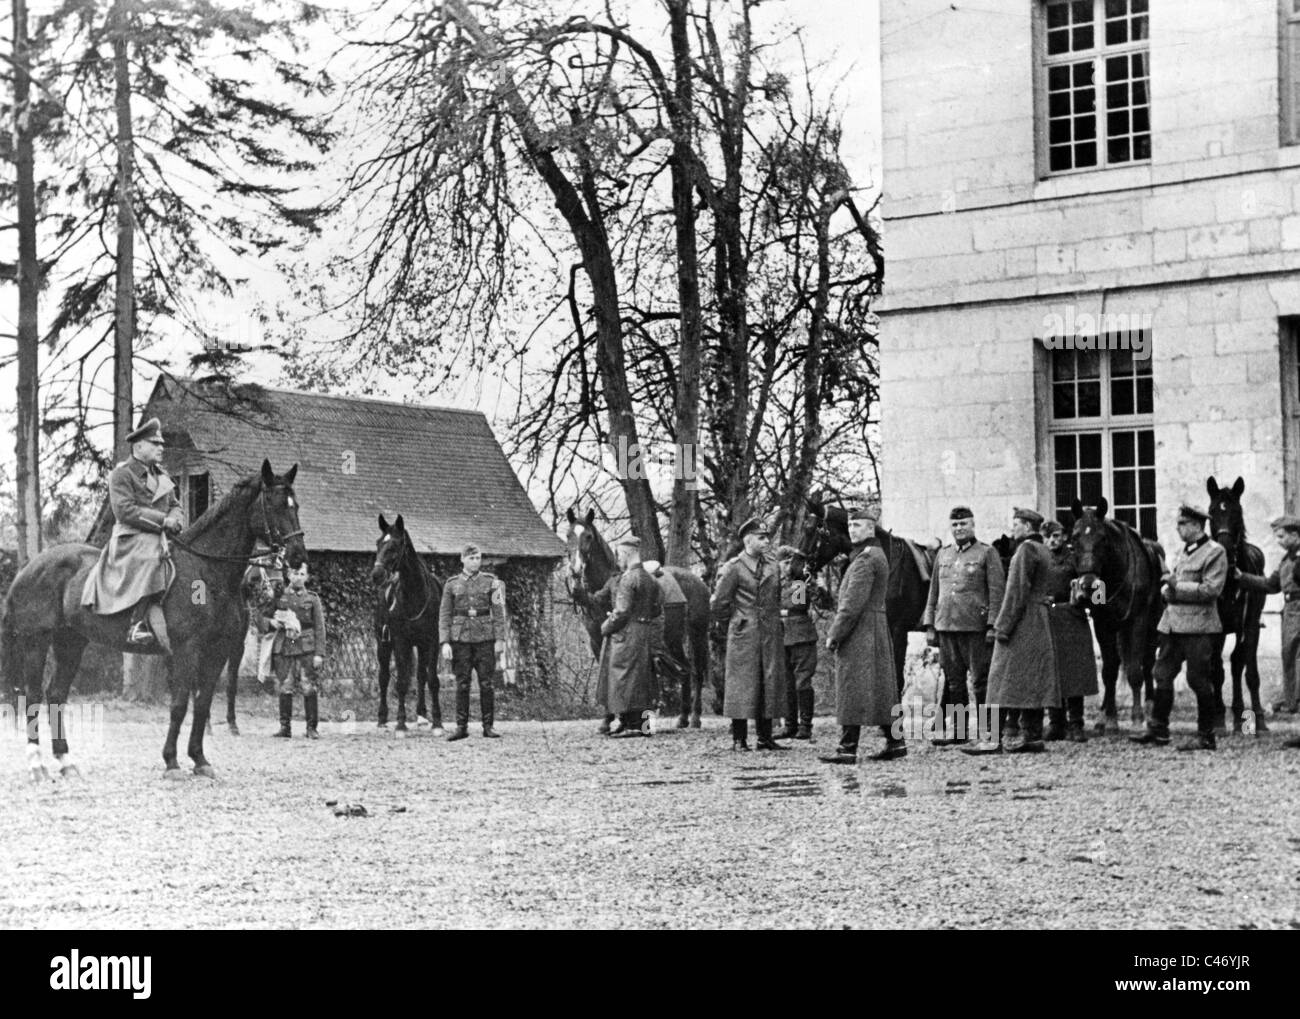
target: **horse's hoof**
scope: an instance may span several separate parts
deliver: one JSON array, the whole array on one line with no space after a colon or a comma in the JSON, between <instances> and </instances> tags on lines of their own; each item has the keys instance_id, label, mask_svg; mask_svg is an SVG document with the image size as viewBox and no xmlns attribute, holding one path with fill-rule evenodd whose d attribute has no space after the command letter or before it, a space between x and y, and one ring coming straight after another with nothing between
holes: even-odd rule
<instances>
[{"instance_id":1,"label":"horse's hoof","mask_svg":"<svg viewBox=\"0 0 1300 1019\"><path fill-rule=\"evenodd\" d=\"M399 723L394 731L394 737L400 739L406 738L408 734L407 728L403 725Z\"/></svg>"},{"instance_id":2,"label":"horse's hoof","mask_svg":"<svg viewBox=\"0 0 1300 1019\"><path fill-rule=\"evenodd\" d=\"M430 723L427 718L421 716L417 716L416 725L416 729L425 729L430 727Z\"/></svg>"},{"instance_id":3,"label":"horse's hoof","mask_svg":"<svg viewBox=\"0 0 1300 1019\"><path fill-rule=\"evenodd\" d=\"M436 738L443 738L445 735L445 729L441 725L433 727L431 735Z\"/></svg>"},{"instance_id":4,"label":"horse's hoof","mask_svg":"<svg viewBox=\"0 0 1300 1019\"><path fill-rule=\"evenodd\" d=\"M214 768L209 764L195 765L193 769L193 774L197 776L215 780L216 776Z\"/></svg>"},{"instance_id":5,"label":"horse's hoof","mask_svg":"<svg viewBox=\"0 0 1300 1019\"><path fill-rule=\"evenodd\" d=\"M385 720L377 722L377 728L381 730L387 730L389 726L388 727L388 722Z\"/></svg>"},{"instance_id":6,"label":"horse's hoof","mask_svg":"<svg viewBox=\"0 0 1300 1019\"><path fill-rule=\"evenodd\" d=\"M677 719L676 728L681 729L685 729L689 728L689 719L687 715L682 715Z\"/></svg>"},{"instance_id":7,"label":"horse's hoof","mask_svg":"<svg viewBox=\"0 0 1300 1019\"><path fill-rule=\"evenodd\" d=\"M188 779L189 775L183 771L177 766L169 766L164 772L163 778L170 781L183 781Z\"/></svg>"},{"instance_id":8,"label":"horse's hoof","mask_svg":"<svg viewBox=\"0 0 1300 1019\"><path fill-rule=\"evenodd\" d=\"M81 779L82 775L76 764L68 764L61 767L60 772L62 776L65 780Z\"/></svg>"},{"instance_id":9,"label":"horse's hoof","mask_svg":"<svg viewBox=\"0 0 1300 1019\"><path fill-rule=\"evenodd\" d=\"M701 719L699 713L692 713L690 720L690 728L697 729L701 728Z\"/></svg>"},{"instance_id":10,"label":"horse's hoof","mask_svg":"<svg viewBox=\"0 0 1300 1019\"><path fill-rule=\"evenodd\" d=\"M51 777L46 766L40 766L29 769L29 779L32 784L42 784L46 782L51 781Z\"/></svg>"},{"instance_id":11,"label":"horse's hoof","mask_svg":"<svg viewBox=\"0 0 1300 1019\"><path fill-rule=\"evenodd\" d=\"M231 721L228 726L228 731L231 736L240 736L241 734L238 726L235 722Z\"/></svg>"},{"instance_id":12,"label":"horse's hoof","mask_svg":"<svg viewBox=\"0 0 1300 1019\"><path fill-rule=\"evenodd\" d=\"M1255 736L1270 731L1269 728L1261 716L1257 715L1255 723Z\"/></svg>"}]
</instances>

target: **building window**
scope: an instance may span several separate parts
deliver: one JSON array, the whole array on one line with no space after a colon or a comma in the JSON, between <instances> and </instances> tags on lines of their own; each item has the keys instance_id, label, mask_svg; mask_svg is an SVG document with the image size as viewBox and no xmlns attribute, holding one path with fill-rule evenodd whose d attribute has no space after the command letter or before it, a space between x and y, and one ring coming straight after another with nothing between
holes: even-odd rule
<instances>
[{"instance_id":1,"label":"building window","mask_svg":"<svg viewBox=\"0 0 1300 1019\"><path fill-rule=\"evenodd\" d=\"M1136 358L1132 349L1105 349L1118 346L1117 338L1107 335L1099 345L1102 349L1058 349L1049 352L1051 397L1048 426L1056 518L1065 523L1069 518L1074 498L1093 505L1105 496L1112 508L1111 515L1135 527L1144 537L1156 538L1155 444L1153 422L1153 383L1150 357ZM1144 334L1139 349L1150 355L1150 337Z\"/></svg>"},{"instance_id":2,"label":"building window","mask_svg":"<svg viewBox=\"0 0 1300 1019\"><path fill-rule=\"evenodd\" d=\"M1148 0L1045 0L1040 30L1042 121L1045 127L1045 169L1050 174L1148 161L1151 155L1148 37L1149 33Z\"/></svg>"},{"instance_id":3,"label":"building window","mask_svg":"<svg viewBox=\"0 0 1300 1019\"><path fill-rule=\"evenodd\" d=\"M1280 70L1279 93L1281 101L1281 144L1286 145L1300 144L1300 0L1279 0L1280 26Z\"/></svg>"},{"instance_id":4,"label":"building window","mask_svg":"<svg viewBox=\"0 0 1300 1019\"><path fill-rule=\"evenodd\" d=\"M184 477L184 495L188 522L192 523L198 519L209 507L211 503L211 482L209 473L189 474Z\"/></svg>"}]
</instances>

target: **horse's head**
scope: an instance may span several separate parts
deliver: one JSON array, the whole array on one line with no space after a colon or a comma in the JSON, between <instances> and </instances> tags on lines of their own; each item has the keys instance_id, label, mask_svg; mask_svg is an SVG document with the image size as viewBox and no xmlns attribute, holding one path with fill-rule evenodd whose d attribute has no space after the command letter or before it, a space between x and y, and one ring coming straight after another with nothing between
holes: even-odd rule
<instances>
[{"instance_id":1,"label":"horse's head","mask_svg":"<svg viewBox=\"0 0 1300 1019\"><path fill-rule=\"evenodd\" d=\"M579 517L571 507L567 512L568 529L566 533L567 561L570 584L573 589L590 593L595 593L588 583L588 571L594 560L599 540L594 528L595 510L591 508L584 517Z\"/></svg>"},{"instance_id":2,"label":"horse's head","mask_svg":"<svg viewBox=\"0 0 1300 1019\"><path fill-rule=\"evenodd\" d=\"M402 560L410 541L409 534L405 531L403 516L399 513L394 522L390 525L382 513L377 517L381 533L376 543L376 556L371 573L372 581L379 585L391 580L399 571Z\"/></svg>"},{"instance_id":3,"label":"horse's head","mask_svg":"<svg viewBox=\"0 0 1300 1019\"><path fill-rule=\"evenodd\" d=\"M1079 601L1090 600L1099 580L1113 584L1122 579L1118 575L1123 564L1120 552L1116 545L1115 529L1106 518L1109 503L1102 496L1096 505L1084 506L1078 498L1073 501L1072 510L1075 521L1071 532L1070 543L1074 549L1079 580Z\"/></svg>"},{"instance_id":4,"label":"horse's head","mask_svg":"<svg viewBox=\"0 0 1300 1019\"><path fill-rule=\"evenodd\" d=\"M798 547L807 560L809 572L816 573L841 555L848 555L853 545L848 536L847 513L842 507L825 505L819 495L806 500L808 512L805 516L803 528L799 538Z\"/></svg>"},{"instance_id":5,"label":"horse's head","mask_svg":"<svg viewBox=\"0 0 1300 1019\"><path fill-rule=\"evenodd\" d=\"M1231 562L1245 541L1246 535L1241 499L1245 486L1243 478L1238 477L1231 488L1220 488L1212 475L1207 480L1207 490L1209 497L1210 532L1215 541L1225 548Z\"/></svg>"},{"instance_id":6,"label":"horse's head","mask_svg":"<svg viewBox=\"0 0 1300 1019\"><path fill-rule=\"evenodd\" d=\"M298 464L293 465L284 476L276 476L268 460L263 460L260 491L251 523L255 536L267 544L273 551L283 549L290 567L296 569L306 561L306 550L298 514L298 504L293 488Z\"/></svg>"}]
</instances>

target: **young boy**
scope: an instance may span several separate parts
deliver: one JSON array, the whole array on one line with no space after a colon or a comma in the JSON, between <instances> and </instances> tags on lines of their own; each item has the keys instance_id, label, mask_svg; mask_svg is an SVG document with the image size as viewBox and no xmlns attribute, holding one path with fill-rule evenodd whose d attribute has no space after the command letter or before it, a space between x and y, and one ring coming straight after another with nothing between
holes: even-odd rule
<instances>
[{"instance_id":1,"label":"young boy","mask_svg":"<svg viewBox=\"0 0 1300 1019\"><path fill-rule=\"evenodd\" d=\"M325 634L323 611L318 595L306 590L308 568L305 562L298 568L289 571L289 588L263 611L265 630L274 632L272 665L279 687L280 729L273 735L289 739L293 696L300 689L303 696L308 739L318 739L318 708L317 677L324 660Z\"/></svg>"}]
</instances>

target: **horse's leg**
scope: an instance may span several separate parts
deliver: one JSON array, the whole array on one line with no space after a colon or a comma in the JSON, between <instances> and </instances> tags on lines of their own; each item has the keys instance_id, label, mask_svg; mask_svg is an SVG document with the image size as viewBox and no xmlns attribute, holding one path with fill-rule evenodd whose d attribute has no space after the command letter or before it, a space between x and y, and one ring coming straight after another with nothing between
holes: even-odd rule
<instances>
[{"instance_id":1,"label":"horse's leg","mask_svg":"<svg viewBox=\"0 0 1300 1019\"><path fill-rule=\"evenodd\" d=\"M87 642L83 636L71 630L56 631L52 644L55 661L55 671L48 690L47 701L50 706L51 736L51 751L59 762L61 774L66 778L80 777L80 772L69 752L67 733L66 702L80 663Z\"/></svg>"},{"instance_id":2,"label":"horse's leg","mask_svg":"<svg viewBox=\"0 0 1300 1019\"><path fill-rule=\"evenodd\" d=\"M908 642L909 629L904 620L890 625L891 635L897 696L901 702L905 680L905 666Z\"/></svg>"},{"instance_id":3,"label":"horse's leg","mask_svg":"<svg viewBox=\"0 0 1300 1019\"><path fill-rule=\"evenodd\" d=\"M704 684L709 681L710 672L709 643L707 613L693 621L689 629L689 638L691 643L693 695L691 705L690 728L701 728L702 703Z\"/></svg>"},{"instance_id":4,"label":"horse's leg","mask_svg":"<svg viewBox=\"0 0 1300 1019\"><path fill-rule=\"evenodd\" d=\"M226 662L227 677L227 722L229 734L233 736L241 735L236 718L236 702L238 691L238 680L239 668L243 658L244 643L242 639L238 644L237 648L233 646Z\"/></svg>"},{"instance_id":5,"label":"horse's leg","mask_svg":"<svg viewBox=\"0 0 1300 1019\"><path fill-rule=\"evenodd\" d=\"M1104 719L1101 729L1108 732L1114 733L1119 731L1116 698L1116 687L1119 669L1119 658L1116 632L1107 627L1098 627L1097 637L1102 656L1103 702L1102 706Z\"/></svg>"},{"instance_id":6,"label":"horse's leg","mask_svg":"<svg viewBox=\"0 0 1300 1019\"><path fill-rule=\"evenodd\" d=\"M1260 636L1260 626L1257 613L1252 619L1249 611L1243 623L1243 630L1238 639L1238 646L1234 650L1234 677L1239 676L1239 669L1236 660L1240 651L1240 671L1244 671L1247 687L1249 691L1255 731L1256 735L1268 731L1264 709L1260 696L1260 679L1257 658L1258 645ZM1233 681L1239 686L1239 678Z\"/></svg>"},{"instance_id":7,"label":"horse's leg","mask_svg":"<svg viewBox=\"0 0 1300 1019\"><path fill-rule=\"evenodd\" d=\"M440 682L438 673L439 655L439 646L436 639L430 639L419 647L419 666L424 675L424 682L428 685L429 697L429 720L434 736L444 736L440 699Z\"/></svg>"},{"instance_id":8,"label":"horse's leg","mask_svg":"<svg viewBox=\"0 0 1300 1019\"><path fill-rule=\"evenodd\" d=\"M392 649L391 641L387 641L380 637L377 643L379 695L379 704L377 714L377 724L379 728L386 728L388 723L388 711L387 698L390 676L390 661Z\"/></svg>"},{"instance_id":9,"label":"horse's leg","mask_svg":"<svg viewBox=\"0 0 1300 1019\"><path fill-rule=\"evenodd\" d=\"M428 728L430 724L428 718L425 690L426 680L426 656L421 649L418 643L412 640L412 652L414 660L414 676L417 693L417 728Z\"/></svg>"},{"instance_id":10,"label":"horse's leg","mask_svg":"<svg viewBox=\"0 0 1300 1019\"><path fill-rule=\"evenodd\" d=\"M1226 642L1226 634L1212 635L1208 678L1214 701L1214 722L1216 730L1226 725L1226 710L1223 694L1225 675L1222 658Z\"/></svg>"},{"instance_id":11,"label":"horse's leg","mask_svg":"<svg viewBox=\"0 0 1300 1019\"><path fill-rule=\"evenodd\" d=\"M1144 679L1142 665L1142 652L1144 627L1141 621L1136 621L1128 627L1120 631L1118 638L1119 649L1126 680L1130 688L1131 694L1130 721L1136 725L1142 725L1145 721L1143 706L1143 693Z\"/></svg>"},{"instance_id":12,"label":"horse's leg","mask_svg":"<svg viewBox=\"0 0 1300 1019\"><path fill-rule=\"evenodd\" d=\"M195 677L194 712L187 752L193 763L194 774L209 778L215 778L215 772L204 756L203 741L215 688L223 663L220 658L213 658L200 653L193 657Z\"/></svg>"},{"instance_id":13,"label":"horse's leg","mask_svg":"<svg viewBox=\"0 0 1300 1019\"><path fill-rule=\"evenodd\" d=\"M6 634L6 640L12 642L7 650L15 668L15 678L23 681L23 687L14 682L15 694L25 688L26 700L23 722L26 728L27 742L26 752L29 777L32 782L41 782L51 778L42 757L39 744L39 711L42 700L45 659L49 648L51 635L47 633L24 635L19 639L13 634Z\"/></svg>"},{"instance_id":14,"label":"horse's leg","mask_svg":"<svg viewBox=\"0 0 1300 1019\"><path fill-rule=\"evenodd\" d=\"M179 768L177 757L177 746L180 729L188 709L190 697L190 683L194 674L194 655L188 644L182 652L173 656L170 665L168 678L171 701L169 727L163 750L165 766L165 777L174 779L186 777Z\"/></svg>"},{"instance_id":15,"label":"horse's leg","mask_svg":"<svg viewBox=\"0 0 1300 1019\"><path fill-rule=\"evenodd\" d=\"M395 732L403 734L407 731L406 698L409 692L412 673L412 644L403 637L399 636L392 642L397 668L397 687L398 711Z\"/></svg>"}]
</instances>

